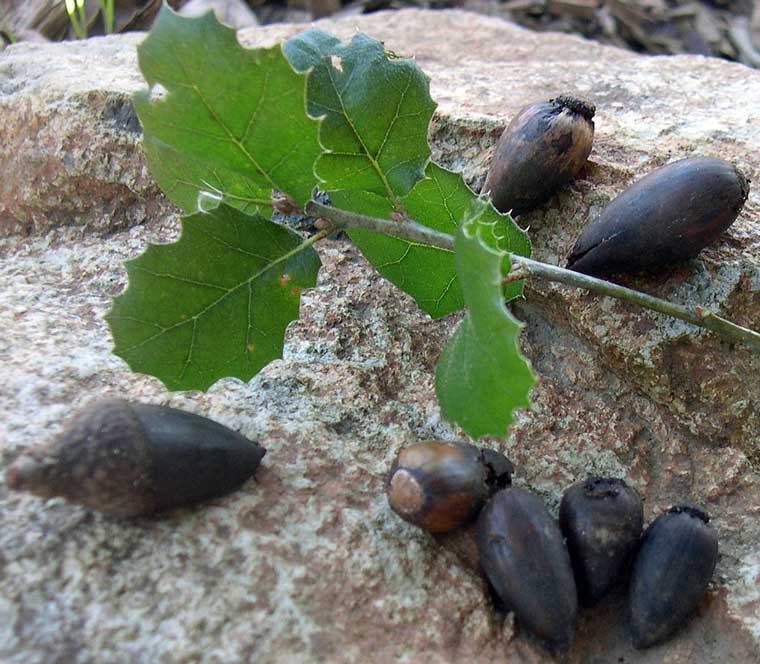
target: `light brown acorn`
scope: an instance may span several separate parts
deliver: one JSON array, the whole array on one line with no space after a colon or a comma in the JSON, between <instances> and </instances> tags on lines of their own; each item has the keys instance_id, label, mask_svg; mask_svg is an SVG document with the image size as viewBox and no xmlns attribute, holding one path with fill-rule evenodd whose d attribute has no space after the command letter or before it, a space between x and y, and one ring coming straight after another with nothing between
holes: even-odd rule
<instances>
[{"instance_id":1,"label":"light brown acorn","mask_svg":"<svg viewBox=\"0 0 760 664\"><path fill-rule=\"evenodd\" d=\"M254 473L266 452L264 448L239 434L207 418L172 408L136 403L108 397L91 403L71 419L63 432L48 445L33 449L19 457L5 472L5 483L10 489L26 491L45 498L58 497L113 516L125 518L151 514L220 496L233 491Z\"/></svg>"},{"instance_id":2,"label":"light brown acorn","mask_svg":"<svg viewBox=\"0 0 760 664\"><path fill-rule=\"evenodd\" d=\"M551 100L532 104L522 109L505 130L499 140L482 192L490 195L495 207L502 212L511 212L515 216L528 212L547 201L556 191L571 181L585 164L591 151L594 132L593 119L596 109L593 103L567 95L563 95Z\"/></svg>"},{"instance_id":3,"label":"light brown acorn","mask_svg":"<svg viewBox=\"0 0 760 664\"><path fill-rule=\"evenodd\" d=\"M502 455L496 451L458 442L436 441L426 441L403 448L392 465L387 481L387 495L390 506L397 514L410 523L434 533L446 532L466 524L476 516L487 499L495 492L511 483L512 464Z\"/></svg>"},{"instance_id":4,"label":"light brown acorn","mask_svg":"<svg viewBox=\"0 0 760 664\"><path fill-rule=\"evenodd\" d=\"M625 273L669 267L676 262L695 256L734 222L748 196L750 183L734 165L720 159L709 157L697 157L677 161L656 169L617 196L579 236L568 258L567 267L576 271L599 276L617 273Z\"/></svg>"}]
</instances>

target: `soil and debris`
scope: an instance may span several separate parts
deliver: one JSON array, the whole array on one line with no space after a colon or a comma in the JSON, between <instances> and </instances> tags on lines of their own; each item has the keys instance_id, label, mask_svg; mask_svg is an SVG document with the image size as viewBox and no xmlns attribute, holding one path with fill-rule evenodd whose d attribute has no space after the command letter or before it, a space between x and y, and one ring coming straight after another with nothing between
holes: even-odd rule
<instances>
[{"instance_id":1,"label":"soil and debris","mask_svg":"<svg viewBox=\"0 0 760 664\"><path fill-rule=\"evenodd\" d=\"M283 1L245 0L171 0L168 4L188 15L196 15L213 7L221 20L237 28L280 22L302 22L328 16L340 17L411 6L442 9L457 7L484 14L498 16L537 31L555 31L574 34L605 43L647 54L670 54L689 53L718 57L760 68L760 0L607 0L287 0ZM76 35L66 10L66 3L56 0L0 0L0 47L20 40L35 41L73 39ZM114 32L148 29L161 5L161 0L114 0ZM99 1L87 0L85 7L88 37L107 32Z\"/></svg>"},{"instance_id":2,"label":"soil and debris","mask_svg":"<svg viewBox=\"0 0 760 664\"><path fill-rule=\"evenodd\" d=\"M760 66L760 2L756 0L721 1L667 0L637 0L630 2L615 0L600 2L593 0L512 0L494 3L490 0L464 0L464 8L498 14L524 26L540 31L557 31L576 34L601 42L650 54L668 54L691 53L718 57L739 62L756 67ZM496 13L490 10L496 5Z\"/></svg>"}]
</instances>

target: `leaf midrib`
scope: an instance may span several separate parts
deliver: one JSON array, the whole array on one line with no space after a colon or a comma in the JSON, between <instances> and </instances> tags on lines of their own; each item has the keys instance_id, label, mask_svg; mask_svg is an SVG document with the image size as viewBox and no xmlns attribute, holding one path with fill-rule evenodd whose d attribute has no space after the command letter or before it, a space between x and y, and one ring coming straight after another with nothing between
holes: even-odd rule
<instances>
[{"instance_id":1,"label":"leaf midrib","mask_svg":"<svg viewBox=\"0 0 760 664\"><path fill-rule=\"evenodd\" d=\"M189 318L166 327L150 321L139 321L160 327L160 331L144 340L120 351L125 354L130 353L142 347L160 337L192 322L193 324L211 310L227 298L244 287L250 287L253 282L275 266L286 261L309 247L313 244L313 238L309 238L285 254L279 257L240 283L225 290L223 294L204 308ZM117 315L112 315L108 317L115 320L123 318ZM217 288L225 288L209 284L202 285ZM137 320L132 317L124 317L124 319ZM137 267L138 270L149 272L143 268Z\"/></svg>"},{"instance_id":2,"label":"leaf midrib","mask_svg":"<svg viewBox=\"0 0 760 664\"><path fill-rule=\"evenodd\" d=\"M375 156L371 153L353 122L346 109L343 97L334 78L335 68L330 64L326 64L330 82L341 107L341 112L347 124L360 144L365 153L362 156L366 157L381 180L386 190L388 196L397 210L403 210L403 206L400 199L393 190L385 174ZM388 136L398 118L400 106L411 84L412 72L409 72L407 79L406 86L401 94L393 119L390 123L377 154L379 156L387 141ZM354 70L352 70L349 79L353 74ZM327 54L322 57L327 59Z\"/></svg>"},{"instance_id":3,"label":"leaf midrib","mask_svg":"<svg viewBox=\"0 0 760 664\"><path fill-rule=\"evenodd\" d=\"M183 84L195 92L204 106L214 119L227 135L228 139L237 147L244 156L266 181L274 188L279 188L270 176L250 153L242 142L235 136L231 130L221 118L207 100L203 93L196 83L190 77L184 63L174 55L174 61L182 72L186 80L191 82ZM262 100L266 96L267 86L269 82L269 74L267 73L260 91L260 97L256 109L252 112L247 124L250 123L253 117L258 110ZM247 126L243 138L245 138L249 132L249 126ZM181 83L175 82L175 84L183 85ZM269 66L273 66L272 62Z\"/></svg>"}]
</instances>

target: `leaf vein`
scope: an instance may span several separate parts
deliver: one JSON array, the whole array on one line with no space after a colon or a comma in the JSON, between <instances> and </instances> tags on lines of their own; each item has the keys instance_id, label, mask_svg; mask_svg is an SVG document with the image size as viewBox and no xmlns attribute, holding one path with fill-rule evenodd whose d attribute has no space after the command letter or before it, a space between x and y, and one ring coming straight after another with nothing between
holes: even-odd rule
<instances>
[{"instance_id":1,"label":"leaf vein","mask_svg":"<svg viewBox=\"0 0 760 664\"><path fill-rule=\"evenodd\" d=\"M217 290L226 291L228 287L226 287L208 282L199 281L173 274L157 272L141 266L132 266L134 270L143 272L151 276L161 279L165 279L196 286L212 288ZM153 245L157 247L161 245Z\"/></svg>"},{"instance_id":2,"label":"leaf vein","mask_svg":"<svg viewBox=\"0 0 760 664\"><path fill-rule=\"evenodd\" d=\"M165 328L160 332L134 345L124 349L123 353L129 353L151 342L163 334L168 333L185 325L203 316L209 311L218 305L227 298L243 287L251 284L269 270L279 264L288 260L302 251L311 245L310 241L306 240L284 255L279 257L242 282L234 286L228 288L227 291L189 318L178 322Z\"/></svg>"},{"instance_id":3,"label":"leaf vein","mask_svg":"<svg viewBox=\"0 0 760 664\"><path fill-rule=\"evenodd\" d=\"M394 203L394 207L399 207L400 203L385 174L370 152L360 133L354 124L352 119L347 111L341 91L339 91L334 76L334 69L328 66L328 75L341 107L341 112L346 122L366 154L362 155L369 161L372 167L380 179L389 197Z\"/></svg>"},{"instance_id":4,"label":"leaf vein","mask_svg":"<svg viewBox=\"0 0 760 664\"><path fill-rule=\"evenodd\" d=\"M389 124L384 137L373 159L378 160L387 142L393 128L399 117L400 109L411 84L412 76L412 72L410 71L404 88L399 97L393 119Z\"/></svg>"},{"instance_id":5,"label":"leaf vein","mask_svg":"<svg viewBox=\"0 0 760 664\"><path fill-rule=\"evenodd\" d=\"M260 95L255 109L252 112L244 132L240 140L241 143L245 143L248 139L255 120L263 106L264 101L271 74L269 69L265 69L265 77L260 91Z\"/></svg>"},{"instance_id":6,"label":"leaf vein","mask_svg":"<svg viewBox=\"0 0 760 664\"><path fill-rule=\"evenodd\" d=\"M271 260L271 257L260 255L234 245L227 241L213 234L205 228L198 227L196 230L212 240L230 250L259 260L265 263Z\"/></svg>"}]
</instances>

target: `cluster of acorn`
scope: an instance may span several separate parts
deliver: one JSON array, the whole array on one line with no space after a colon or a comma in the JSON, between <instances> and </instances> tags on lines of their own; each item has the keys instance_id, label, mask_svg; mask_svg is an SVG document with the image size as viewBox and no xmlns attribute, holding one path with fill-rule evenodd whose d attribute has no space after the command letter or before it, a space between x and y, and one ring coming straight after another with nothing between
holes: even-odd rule
<instances>
[{"instance_id":1,"label":"cluster of acorn","mask_svg":"<svg viewBox=\"0 0 760 664\"><path fill-rule=\"evenodd\" d=\"M705 512L690 505L677 506L654 520L642 536L643 514L639 495L619 479L593 479L573 485L563 494L558 528L538 496L511 485L512 464L501 454L462 443L428 442L407 447L399 455L387 480L391 508L409 522L433 532L446 532L476 519L476 538L482 569L499 597L525 627L554 650L566 650L572 642L579 604L594 604L617 583L633 561L629 589L629 617L634 646L641 649L662 641L684 622L706 589L717 561L717 537ZM221 496L237 488L255 472L266 451L261 446L208 419L178 410L106 398L83 409L54 441L19 457L4 473L7 487L47 497L58 496L113 516L130 517L150 514ZM579 236L567 262L570 269L596 275L656 268L696 255L735 220L750 191L746 178L731 164L716 158L690 158L658 168L618 196ZM520 215L538 206L577 175L592 151L594 105L566 95L524 108L503 133L483 189L499 210Z\"/></svg>"},{"instance_id":2,"label":"cluster of acorn","mask_svg":"<svg viewBox=\"0 0 760 664\"><path fill-rule=\"evenodd\" d=\"M734 165L720 159L709 157L697 157L679 160L656 169L621 193L581 233L568 257L567 267L576 271L598 276L663 268L696 255L734 222L749 194L749 181ZM537 208L578 175L590 155L594 133L595 104L565 95L548 101L532 104L521 110L504 131L498 144L481 193L489 194L496 209L518 216Z\"/></svg>"},{"instance_id":3,"label":"cluster of acorn","mask_svg":"<svg viewBox=\"0 0 760 664\"><path fill-rule=\"evenodd\" d=\"M519 623L555 652L567 650L573 641L578 605L592 606L630 572L628 611L633 646L641 649L660 643L685 622L706 590L717 562L718 541L705 512L691 505L678 505L654 520L642 536L643 508L639 494L621 479L593 478L573 484L562 496L558 526L539 497L527 490L511 486L512 465L504 456L492 450L457 442L427 441L402 449L392 466L386 483L390 507L406 521L435 533L452 530L476 519L475 534L481 568L499 598L513 611Z\"/></svg>"}]
</instances>

